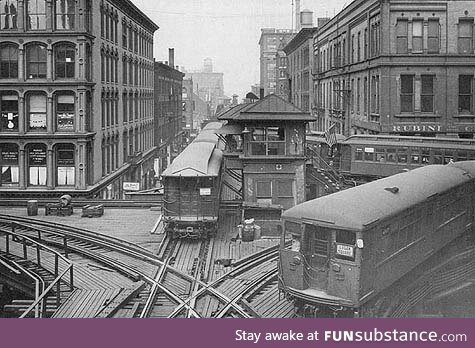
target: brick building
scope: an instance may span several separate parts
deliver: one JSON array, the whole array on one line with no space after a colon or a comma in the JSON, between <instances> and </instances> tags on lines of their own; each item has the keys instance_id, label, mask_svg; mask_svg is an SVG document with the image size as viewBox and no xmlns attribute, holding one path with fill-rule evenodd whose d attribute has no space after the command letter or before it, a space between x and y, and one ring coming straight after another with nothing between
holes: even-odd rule
<instances>
[{"instance_id":1,"label":"brick building","mask_svg":"<svg viewBox=\"0 0 475 348\"><path fill-rule=\"evenodd\" d=\"M466 0L440 1L421 0L410 2L399 0L355 0L320 29L314 37L315 70L317 74L315 80L315 101L320 131L335 123L339 132L347 135L358 133L382 133L431 136L452 136L472 139L475 129L474 94L475 59L474 52L474 28L475 2Z\"/></svg>"},{"instance_id":2,"label":"brick building","mask_svg":"<svg viewBox=\"0 0 475 348\"><path fill-rule=\"evenodd\" d=\"M1 172L0 191L2 196L57 196L62 193L109 198L122 198L122 182L127 181L139 182L142 189L149 187L153 170L154 143L153 138L153 34L159 28L129 0L105 0L101 1L81 0L0 0L0 166Z\"/></svg>"},{"instance_id":3,"label":"brick building","mask_svg":"<svg viewBox=\"0 0 475 348\"><path fill-rule=\"evenodd\" d=\"M155 64L154 84L155 94L154 98L155 130L155 145L158 149L159 167L159 174L166 168L181 150L184 143L184 136L185 120L183 114L182 96L183 88L183 78L185 74L174 68L174 53L172 48L170 52L168 64L157 62Z\"/></svg>"}]
</instances>

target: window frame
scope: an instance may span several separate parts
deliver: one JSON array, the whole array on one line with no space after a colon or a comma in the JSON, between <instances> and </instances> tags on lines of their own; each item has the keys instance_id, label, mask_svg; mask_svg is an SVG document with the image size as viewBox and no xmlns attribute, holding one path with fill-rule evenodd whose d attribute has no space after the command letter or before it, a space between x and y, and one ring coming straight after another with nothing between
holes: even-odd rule
<instances>
[{"instance_id":1,"label":"window frame","mask_svg":"<svg viewBox=\"0 0 475 348\"><path fill-rule=\"evenodd\" d=\"M0 79L18 79L19 69L19 54L18 45L12 43L6 42L0 45ZM8 50L6 60L3 58L5 50ZM5 71L7 74L3 75ZM4 67L9 67L5 69Z\"/></svg>"}]
</instances>

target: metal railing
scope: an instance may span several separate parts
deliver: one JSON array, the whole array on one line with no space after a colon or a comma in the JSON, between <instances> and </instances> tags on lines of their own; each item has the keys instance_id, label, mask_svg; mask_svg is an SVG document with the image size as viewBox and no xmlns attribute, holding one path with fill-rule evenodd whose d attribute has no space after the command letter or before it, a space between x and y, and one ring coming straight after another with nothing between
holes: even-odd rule
<instances>
[{"instance_id":1,"label":"metal railing","mask_svg":"<svg viewBox=\"0 0 475 348\"><path fill-rule=\"evenodd\" d=\"M0 228L0 235L5 235L5 253L28 259L28 247L36 248L36 264L41 267L41 251L54 255L54 278L47 288L42 278L32 272L27 270L15 262L14 265L29 277L35 280L35 300L19 318L23 318L30 314L34 309L36 318L44 316L46 309L45 299L56 286L56 305L59 306L61 301L60 294L60 285L61 280L69 284L71 292L74 288L73 281L73 266L72 262L58 252L34 239L24 236L15 232L16 223L11 223L11 231L4 228ZM22 248L22 252L18 256L11 249L11 242L21 244ZM65 263L65 268L60 274L59 270L61 261ZM69 281L62 279L69 273ZM42 283L41 287L39 283Z\"/></svg>"}]
</instances>

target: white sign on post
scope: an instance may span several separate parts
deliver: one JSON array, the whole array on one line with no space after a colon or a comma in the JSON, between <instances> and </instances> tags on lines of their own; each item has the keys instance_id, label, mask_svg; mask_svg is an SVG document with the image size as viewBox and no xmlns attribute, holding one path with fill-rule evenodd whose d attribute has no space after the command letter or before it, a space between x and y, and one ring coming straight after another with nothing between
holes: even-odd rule
<instances>
[{"instance_id":1,"label":"white sign on post","mask_svg":"<svg viewBox=\"0 0 475 348\"><path fill-rule=\"evenodd\" d=\"M126 191L139 191L140 189L140 183L136 182L123 182L123 189Z\"/></svg>"}]
</instances>

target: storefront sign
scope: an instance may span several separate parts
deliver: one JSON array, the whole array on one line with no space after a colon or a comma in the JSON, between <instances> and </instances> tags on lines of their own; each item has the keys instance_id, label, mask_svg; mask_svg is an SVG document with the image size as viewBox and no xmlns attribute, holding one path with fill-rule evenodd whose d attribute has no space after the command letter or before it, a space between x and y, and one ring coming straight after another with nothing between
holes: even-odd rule
<instances>
[{"instance_id":1,"label":"storefront sign","mask_svg":"<svg viewBox=\"0 0 475 348\"><path fill-rule=\"evenodd\" d=\"M29 151L29 164L32 166L42 166L46 165L46 148L34 148Z\"/></svg>"},{"instance_id":2,"label":"storefront sign","mask_svg":"<svg viewBox=\"0 0 475 348\"><path fill-rule=\"evenodd\" d=\"M139 191L140 189L140 183L136 182L124 182L123 185L123 189L126 191Z\"/></svg>"},{"instance_id":3,"label":"storefront sign","mask_svg":"<svg viewBox=\"0 0 475 348\"><path fill-rule=\"evenodd\" d=\"M39 128L46 128L46 118L45 114L30 114L30 128L36 129Z\"/></svg>"},{"instance_id":4,"label":"storefront sign","mask_svg":"<svg viewBox=\"0 0 475 348\"><path fill-rule=\"evenodd\" d=\"M340 255L353 258L354 256L354 247L352 246L340 244L337 244L337 249L336 251L338 255Z\"/></svg>"},{"instance_id":5,"label":"storefront sign","mask_svg":"<svg viewBox=\"0 0 475 348\"><path fill-rule=\"evenodd\" d=\"M211 188L200 188L200 196L210 196L211 194Z\"/></svg>"},{"instance_id":6,"label":"storefront sign","mask_svg":"<svg viewBox=\"0 0 475 348\"><path fill-rule=\"evenodd\" d=\"M74 129L74 114L68 113L61 113L57 114L57 127L58 131L73 131Z\"/></svg>"},{"instance_id":7,"label":"storefront sign","mask_svg":"<svg viewBox=\"0 0 475 348\"><path fill-rule=\"evenodd\" d=\"M437 124L398 124L392 126L392 132L445 132L445 128L443 125Z\"/></svg>"},{"instance_id":8,"label":"storefront sign","mask_svg":"<svg viewBox=\"0 0 475 348\"><path fill-rule=\"evenodd\" d=\"M1 163L6 165L7 164L18 164L18 151L14 151L7 149L2 149L1 154Z\"/></svg>"}]
</instances>

